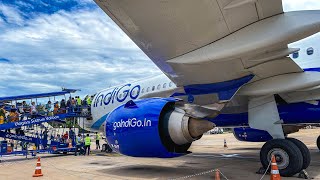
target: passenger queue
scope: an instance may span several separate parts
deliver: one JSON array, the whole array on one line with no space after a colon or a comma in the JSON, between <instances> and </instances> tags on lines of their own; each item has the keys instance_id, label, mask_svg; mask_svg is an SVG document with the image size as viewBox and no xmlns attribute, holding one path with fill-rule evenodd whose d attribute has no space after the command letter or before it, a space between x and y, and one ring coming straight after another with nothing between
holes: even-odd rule
<instances>
[{"instance_id":1,"label":"passenger queue","mask_svg":"<svg viewBox=\"0 0 320 180\"><path fill-rule=\"evenodd\" d=\"M35 118L39 115L44 116L51 116L59 114L69 113L72 112L77 113L81 113L81 111L85 106L90 113L90 108L92 101L93 96L88 95L82 101L79 96L71 97L67 100L63 99L59 102L57 101L53 103L49 100L45 105L37 104L33 100L30 105L26 101L20 102L16 102L15 105L7 103L0 103L0 124L11 122L15 122L21 120L25 120L29 118Z\"/></svg>"}]
</instances>

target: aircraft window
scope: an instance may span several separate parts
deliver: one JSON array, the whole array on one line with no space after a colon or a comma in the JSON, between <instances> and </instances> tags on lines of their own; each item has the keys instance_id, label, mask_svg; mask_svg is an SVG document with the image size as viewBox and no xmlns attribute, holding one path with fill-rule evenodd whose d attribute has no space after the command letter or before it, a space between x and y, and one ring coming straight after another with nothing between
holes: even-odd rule
<instances>
[{"instance_id":1,"label":"aircraft window","mask_svg":"<svg viewBox=\"0 0 320 180\"><path fill-rule=\"evenodd\" d=\"M307 55L313 55L314 53L314 49L311 47L307 49Z\"/></svg>"},{"instance_id":2,"label":"aircraft window","mask_svg":"<svg viewBox=\"0 0 320 180\"><path fill-rule=\"evenodd\" d=\"M157 90L160 90L161 86L160 83L157 87Z\"/></svg>"},{"instance_id":3,"label":"aircraft window","mask_svg":"<svg viewBox=\"0 0 320 180\"><path fill-rule=\"evenodd\" d=\"M122 92L119 96L119 98L122 98Z\"/></svg>"},{"instance_id":4,"label":"aircraft window","mask_svg":"<svg viewBox=\"0 0 320 180\"><path fill-rule=\"evenodd\" d=\"M143 87L141 93L144 93L144 89Z\"/></svg>"},{"instance_id":5,"label":"aircraft window","mask_svg":"<svg viewBox=\"0 0 320 180\"><path fill-rule=\"evenodd\" d=\"M172 87L173 83L171 81L169 84L169 87Z\"/></svg>"},{"instance_id":6,"label":"aircraft window","mask_svg":"<svg viewBox=\"0 0 320 180\"><path fill-rule=\"evenodd\" d=\"M293 56L294 60L295 59L299 57L299 52L294 52L292 56Z\"/></svg>"},{"instance_id":7,"label":"aircraft window","mask_svg":"<svg viewBox=\"0 0 320 180\"><path fill-rule=\"evenodd\" d=\"M146 91L147 92L151 91L150 90L150 87L148 87Z\"/></svg>"},{"instance_id":8,"label":"aircraft window","mask_svg":"<svg viewBox=\"0 0 320 180\"><path fill-rule=\"evenodd\" d=\"M166 88L167 86L167 84L165 82L163 85L163 88Z\"/></svg>"},{"instance_id":9,"label":"aircraft window","mask_svg":"<svg viewBox=\"0 0 320 180\"><path fill-rule=\"evenodd\" d=\"M132 90L132 95L135 95L136 93L135 89L133 92Z\"/></svg>"},{"instance_id":10,"label":"aircraft window","mask_svg":"<svg viewBox=\"0 0 320 180\"><path fill-rule=\"evenodd\" d=\"M152 89L153 92L155 90L155 86L153 86Z\"/></svg>"}]
</instances>

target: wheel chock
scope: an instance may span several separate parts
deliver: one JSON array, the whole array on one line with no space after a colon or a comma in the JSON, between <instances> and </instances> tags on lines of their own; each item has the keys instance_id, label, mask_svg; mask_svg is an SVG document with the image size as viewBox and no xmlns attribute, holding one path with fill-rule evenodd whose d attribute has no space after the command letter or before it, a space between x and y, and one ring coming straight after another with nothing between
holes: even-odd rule
<instances>
[{"instance_id":1,"label":"wheel chock","mask_svg":"<svg viewBox=\"0 0 320 180\"><path fill-rule=\"evenodd\" d=\"M306 170L302 170L298 175L298 178L305 179L314 179L310 177Z\"/></svg>"}]
</instances>

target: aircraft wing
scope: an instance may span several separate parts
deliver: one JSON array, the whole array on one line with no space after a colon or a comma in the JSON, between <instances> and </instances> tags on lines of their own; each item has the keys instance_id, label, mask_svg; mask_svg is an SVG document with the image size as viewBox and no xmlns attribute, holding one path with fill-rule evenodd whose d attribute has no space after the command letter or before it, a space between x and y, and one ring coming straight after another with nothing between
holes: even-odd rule
<instances>
[{"instance_id":1,"label":"aircraft wing","mask_svg":"<svg viewBox=\"0 0 320 180\"><path fill-rule=\"evenodd\" d=\"M320 31L320 11L283 12L282 0L169 0L94 0L109 16L150 58L168 77L180 87L185 87L185 91L190 94L203 93L211 93L204 90L208 87L224 93L229 92L229 95L219 94L221 100L228 100L246 83L255 81L283 74L304 72L288 55L300 50L293 48L288 48L288 44L309 36Z\"/></svg>"}]
</instances>

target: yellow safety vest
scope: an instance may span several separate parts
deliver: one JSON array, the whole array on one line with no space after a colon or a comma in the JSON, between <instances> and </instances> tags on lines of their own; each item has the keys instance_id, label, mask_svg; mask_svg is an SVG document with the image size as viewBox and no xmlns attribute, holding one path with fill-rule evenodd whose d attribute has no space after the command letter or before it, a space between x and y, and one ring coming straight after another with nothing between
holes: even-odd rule
<instances>
[{"instance_id":1,"label":"yellow safety vest","mask_svg":"<svg viewBox=\"0 0 320 180\"><path fill-rule=\"evenodd\" d=\"M91 98L89 98L91 97L87 98L87 105L91 105Z\"/></svg>"},{"instance_id":2,"label":"yellow safety vest","mask_svg":"<svg viewBox=\"0 0 320 180\"><path fill-rule=\"evenodd\" d=\"M90 137L85 137L85 145L87 146L91 145L91 141Z\"/></svg>"},{"instance_id":3,"label":"yellow safety vest","mask_svg":"<svg viewBox=\"0 0 320 180\"><path fill-rule=\"evenodd\" d=\"M79 98L75 99L77 100L77 105L81 105L81 99Z\"/></svg>"},{"instance_id":4,"label":"yellow safety vest","mask_svg":"<svg viewBox=\"0 0 320 180\"><path fill-rule=\"evenodd\" d=\"M100 140L100 135L98 133L96 136L96 140Z\"/></svg>"}]
</instances>

